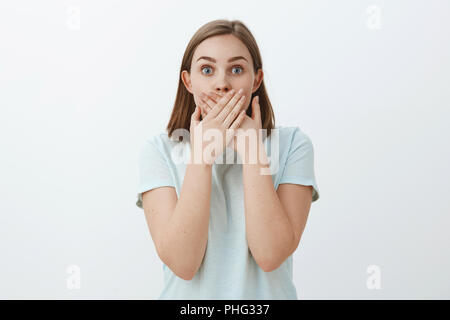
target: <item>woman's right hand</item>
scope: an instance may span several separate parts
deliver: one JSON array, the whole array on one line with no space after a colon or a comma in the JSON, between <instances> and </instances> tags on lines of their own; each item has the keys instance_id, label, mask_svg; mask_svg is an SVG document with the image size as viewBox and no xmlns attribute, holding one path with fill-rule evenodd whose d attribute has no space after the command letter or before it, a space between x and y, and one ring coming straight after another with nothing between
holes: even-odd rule
<instances>
[{"instance_id":1,"label":"woman's right hand","mask_svg":"<svg viewBox=\"0 0 450 320\"><path fill-rule=\"evenodd\" d=\"M223 152L225 148L234 137L235 130L239 128L245 118L245 110L243 110L243 104L245 101L245 96L240 92L235 93L235 91L231 90L217 101L215 105L200 122L201 108L205 108L205 102L200 99L201 103L197 105L195 110L191 117L190 131L191 153L191 162L199 164L207 164L212 165L217 157ZM218 141L219 136L223 139Z\"/></svg>"}]
</instances>

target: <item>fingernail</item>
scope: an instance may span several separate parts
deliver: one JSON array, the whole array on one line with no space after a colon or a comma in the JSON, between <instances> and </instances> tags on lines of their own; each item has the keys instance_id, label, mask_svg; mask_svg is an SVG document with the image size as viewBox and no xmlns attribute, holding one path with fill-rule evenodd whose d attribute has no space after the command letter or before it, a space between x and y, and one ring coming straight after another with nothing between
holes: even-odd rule
<instances>
[{"instance_id":1,"label":"fingernail","mask_svg":"<svg viewBox=\"0 0 450 320\"><path fill-rule=\"evenodd\" d=\"M241 88L238 92L239 94L243 93L243 89Z\"/></svg>"}]
</instances>

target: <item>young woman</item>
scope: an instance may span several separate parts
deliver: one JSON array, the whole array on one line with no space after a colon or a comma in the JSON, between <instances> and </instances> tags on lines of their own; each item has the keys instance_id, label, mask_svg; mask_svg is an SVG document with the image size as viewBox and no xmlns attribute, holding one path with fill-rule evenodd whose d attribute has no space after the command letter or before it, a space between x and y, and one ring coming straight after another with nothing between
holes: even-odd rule
<instances>
[{"instance_id":1,"label":"young woman","mask_svg":"<svg viewBox=\"0 0 450 320\"><path fill-rule=\"evenodd\" d=\"M309 137L297 127L274 126L274 113L263 82L262 60L255 40L248 28L240 21L216 20L203 25L195 34L188 45L182 61L178 90L173 111L165 132L149 138L142 151L140 162L140 181L137 205L144 210L149 230L159 257L163 261L164 287L159 299L298 299L292 276L292 255L297 248L306 223L311 204L320 197L315 179L313 146ZM267 137L262 133L251 143L241 143L246 131L259 132L267 131ZM208 132L212 132L221 147L208 153ZM185 156L184 161L178 161L176 155L181 153ZM178 133L180 129L189 134L188 138ZM250 160L254 154L258 155L256 161ZM270 173L266 172L270 162Z\"/></svg>"}]
</instances>

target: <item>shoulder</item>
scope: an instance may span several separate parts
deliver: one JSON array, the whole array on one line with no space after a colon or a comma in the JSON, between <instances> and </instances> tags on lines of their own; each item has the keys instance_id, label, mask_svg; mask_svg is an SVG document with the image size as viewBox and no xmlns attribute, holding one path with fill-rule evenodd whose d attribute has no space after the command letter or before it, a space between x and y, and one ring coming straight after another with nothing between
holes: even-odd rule
<instances>
[{"instance_id":1,"label":"shoulder","mask_svg":"<svg viewBox=\"0 0 450 320\"><path fill-rule=\"evenodd\" d=\"M300 127L296 126L276 126L275 130L278 129L278 137L280 146L287 148L288 151L293 145L294 147L303 145L304 146L308 145L312 147L312 142L310 138Z\"/></svg>"},{"instance_id":2,"label":"shoulder","mask_svg":"<svg viewBox=\"0 0 450 320\"><path fill-rule=\"evenodd\" d=\"M179 144L181 142L176 140L179 138L175 137L176 136L169 137L167 132L166 131L162 131L148 137L145 141L145 146L151 145L161 151L168 150L170 151L173 147Z\"/></svg>"},{"instance_id":3,"label":"shoulder","mask_svg":"<svg viewBox=\"0 0 450 320\"><path fill-rule=\"evenodd\" d=\"M187 149L189 148L186 142L184 136L180 141L179 137L173 135L169 137L167 132L162 131L148 137L145 141L144 145L142 148L142 153L144 158L156 158L165 159L167 163L172 163L175 165L186 163L187 159L189 153Z\"/></svg>"},{"instance_id":4,"label":"shoulder","mask_svg":"<svg viewBox=\"0 0 450 320\"><path fill-rule=\"evenodd\" d=\"M169 140L168 134L164 132L158 132L158 133L148 136L145 140L146 143L154 144L158 145L159 144L166 144Z\"/></svg>"}]
</instances>

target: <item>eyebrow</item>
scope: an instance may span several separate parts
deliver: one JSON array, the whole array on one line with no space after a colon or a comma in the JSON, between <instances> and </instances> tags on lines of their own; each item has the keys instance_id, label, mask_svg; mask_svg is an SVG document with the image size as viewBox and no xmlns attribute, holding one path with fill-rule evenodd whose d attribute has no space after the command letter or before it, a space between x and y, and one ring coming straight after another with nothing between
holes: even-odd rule
<instances>
[{"instance_id":1,"label":"eyebrow","mask_svg":"<svg viewBox=\"0 0 450 320\"><path fill-rule=\"evenodd\" d=\"M242 56L236 56L231 58L227 61L230 62L231 62L242 59L248 62L246 58ZM213 58L205 56L202 56L197 59L198 62L201 59L209 60L210 61L216 63L216 60Z\"/></svg>"}]
</instances>

